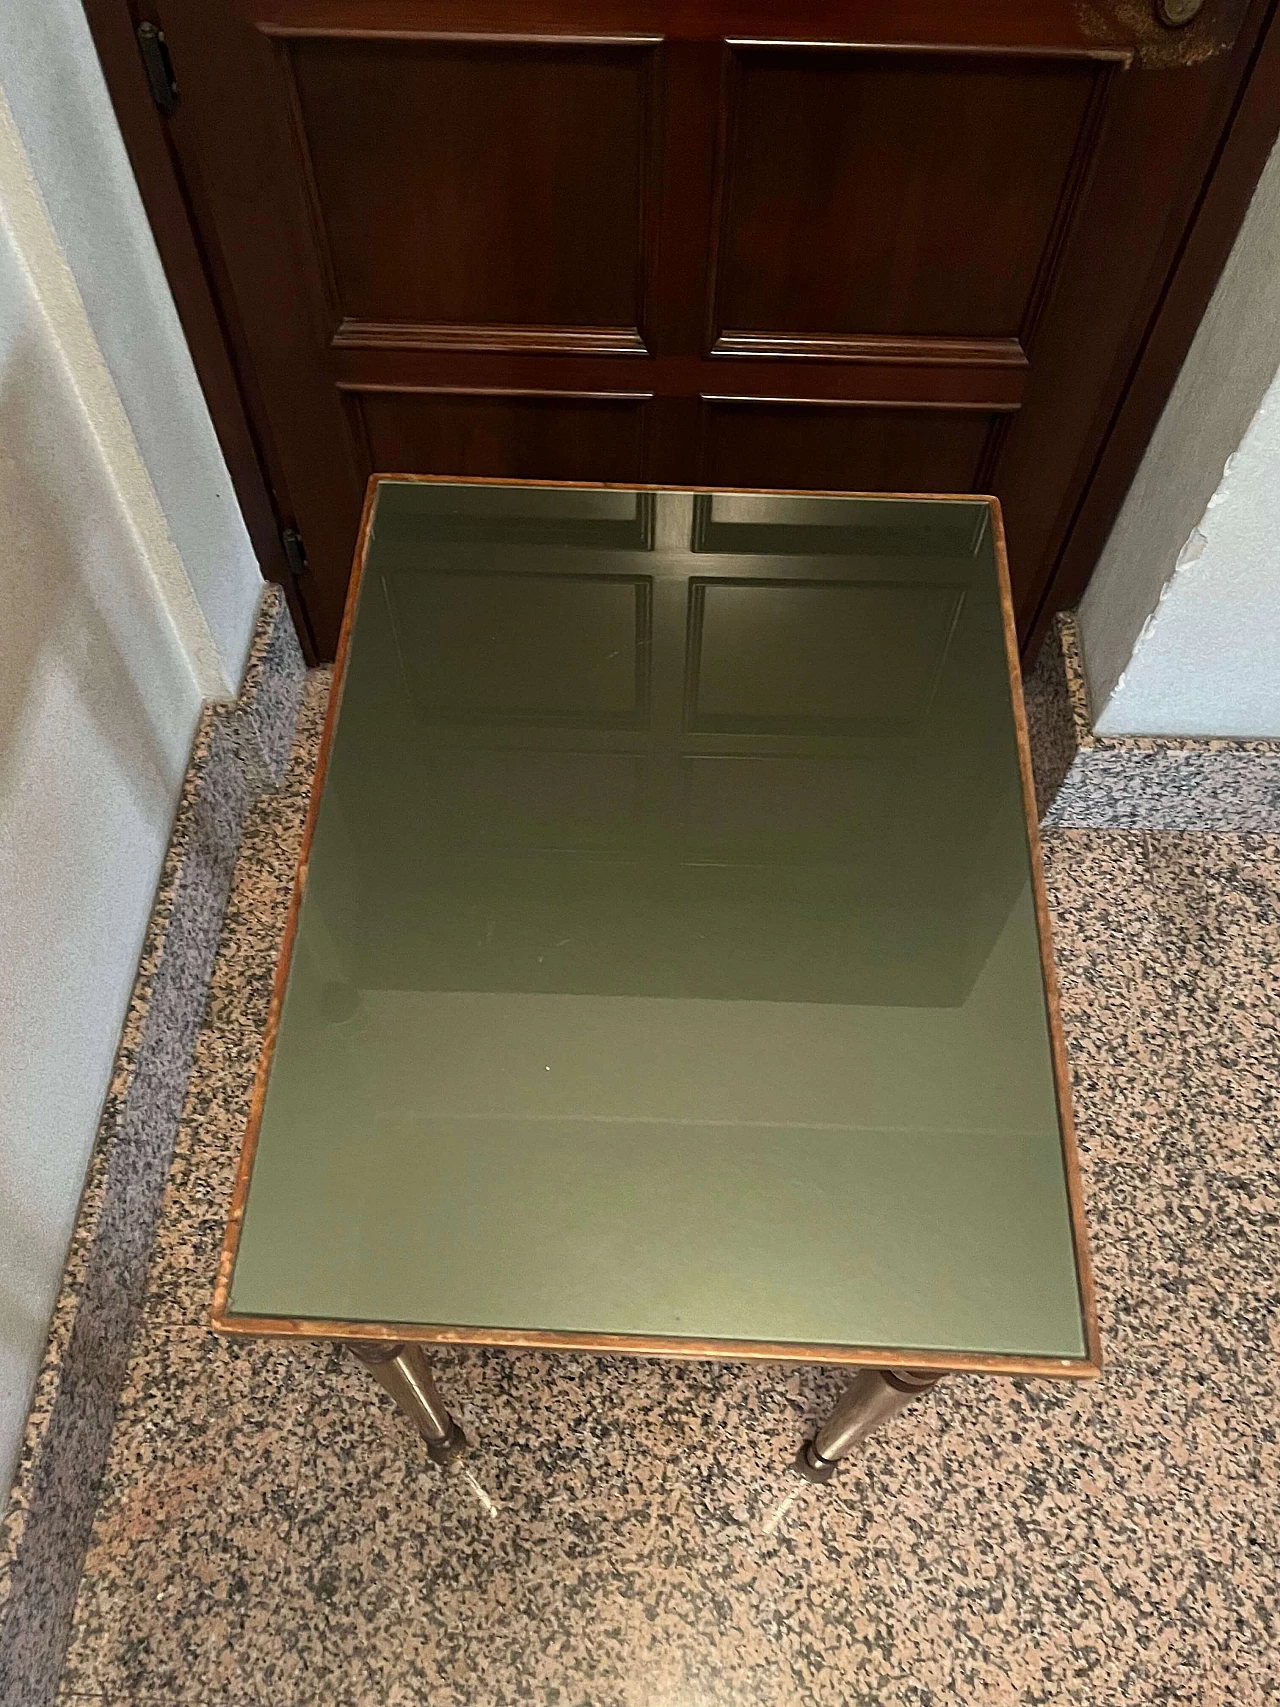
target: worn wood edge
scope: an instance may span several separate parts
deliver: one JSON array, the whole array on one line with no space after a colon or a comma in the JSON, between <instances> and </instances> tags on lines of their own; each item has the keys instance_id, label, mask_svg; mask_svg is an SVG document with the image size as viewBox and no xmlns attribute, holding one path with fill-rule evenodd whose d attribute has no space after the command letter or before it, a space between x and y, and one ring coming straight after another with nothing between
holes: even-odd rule
<instances>
[{"instance_id":1,"label":"worn wood edge","mask_svg":"<svg viewBox=\"0 0 1280 1707\"><path fill-rule=\"evenodd\" d=\"M395 1342L644 1355L693 1361L708 1360L801 1363L871 1367L901 1366L959 1373L1022 1375L1088 1380L1101 1372L1089 1359L1036 1357L994 1353L967 1353L919 1347L858 1347L800 1342L774 1342L446 1325L373 1323L319 1318L260 1317L225 1313L215 1326L228 1337Z\"/></svg>"},{"instance_id":2,"label":"worn wood edge","mask_svg":"<svg viewBox=\"0 0 1280 1707\"><path fill-rule=\"evenodd\" d=\"M211 1328L229 1337L402 1340L415 1343L612 1352L679 1358L919 1367L945 1371L1090 1379L1101 1374L1102 1363L1093 1280L1085 1233L1083 1198L1039 835L1005 536L999 501L991 495L777 489L400 474L374 474L367 485L329 699L292 893L235 1181L210 1314ZM378 489L382 483L748 495L791 495L865 500L963 503L987 508L994 541L1005 650L1015 728L1064 1164L1087 1355L1083 1358L1022 1357L1015 1354L970 1354L915 1348L876 1348L651 1336L637 1336L421 1324L393 1324L233 1314L227 1306L314 835L341 698L351 638Z\"/></svg>"},{"instance_id":3,"label":"worn wood edge","mask_svg":"<svg viewBox=\"0 0 1280 1707\"><path fill-rule=\"evenodd\" d=\"M1069 1209L1087 1357L1093 1374L1102 1372L1102 1354L1095 1288L1087 1237L1083 1189L1054 955L1052 925L1045 884L1030 743L1023 694L1016 624L1002 515L998 499L988 498L999 582L1003 632L1016 739L1045 999Z\"/></svg>"},{"instance_id":4,"label":"worn wood edge","mask_svg":"<svg viewBox=\"0 0 1280 1707\"><path fill-rule=\"evenodd\" d=\"M238 1164L210 1312L210 1323L216 1332L223 1329L272 1063L309 867L310 855L341 701L356 607L363 578L365 556L377 497L378 479L375 475L367 484L324 724L284 932L274 976L269 1011L258 1058L247 1121Z\"/></svg>"}]
</instances>

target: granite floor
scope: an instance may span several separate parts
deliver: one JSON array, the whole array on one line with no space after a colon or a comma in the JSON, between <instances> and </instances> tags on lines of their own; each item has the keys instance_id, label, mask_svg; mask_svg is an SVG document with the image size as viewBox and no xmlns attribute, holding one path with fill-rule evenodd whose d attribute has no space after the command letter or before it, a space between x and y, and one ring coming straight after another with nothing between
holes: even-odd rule
<instances>
[{"instance_id":1,"label":"granite floor","mask_svg":"<svg viewBox=\"0 0 1280 1707\"><path fill-rule=\"evenodd\" d=\"M476 1445L462 1469L439 1471L361 1369L326 1348L225 1345L203 1327L319 724L322 680L311 682L287 789L257 807L238 868L126 1391L123 1395L59 1700L125 1707L367 1707L552 1707L783 1707L1005 1707L1038 1704L1260 1704L1280 1697L1276 1618L1277 1554L1277 1104L1280 1099L1280 837L1189 833L1054 832L1047 847L1108 1367L1087 1387L956 1377L881 1435L824 1490L802 1486L786 1470L799 1437L841 1385L834 1371L459 1351L441 1357L442 1380Z\"/></svg>"}]
</instances>

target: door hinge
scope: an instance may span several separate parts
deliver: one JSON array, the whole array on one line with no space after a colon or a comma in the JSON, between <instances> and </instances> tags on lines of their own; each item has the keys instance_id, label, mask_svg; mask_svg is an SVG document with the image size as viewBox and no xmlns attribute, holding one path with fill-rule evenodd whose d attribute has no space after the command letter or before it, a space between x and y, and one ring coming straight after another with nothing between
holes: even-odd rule
<instances>
[{"instance_id":1,"label":"door hinge","mask_svg":"<svg viewBox=\"0 0 1280 1707\"><path fill-rule=\"evenodd\" d=\"M282 531L281 540L288 567L295 580L299 579L306 573L308 565L304 544L300 534L295 528L287 528Z\"/></svg>"},{"instance_id":2,"label":"door hinge","mask_svg":"<svg viewBox=\"0 0 1280 1707\"><path fill-rule=\"evenodd\" d=\"M171 114L177 107L179 98L177 85L165 35L155 23L148 21L137 25L136 36L144 66L155 104L164 115Z\"/></svg>"}]
</instances>

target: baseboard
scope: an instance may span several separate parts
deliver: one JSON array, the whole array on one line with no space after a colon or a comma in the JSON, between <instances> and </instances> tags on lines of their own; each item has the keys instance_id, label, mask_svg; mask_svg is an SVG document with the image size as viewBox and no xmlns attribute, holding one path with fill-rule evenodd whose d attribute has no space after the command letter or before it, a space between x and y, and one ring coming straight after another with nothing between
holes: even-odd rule
<instances>
[{"instance_id":1,"label":"baseboard","mask_svg":"<svg viewBox=\"0 0 1280 1707\"><path fill-rule=\"evenodd\" d=\"M1066 612L1056 620L1024 685L1039 808L1045 827L1265 832L1280 832L1280 741L1183 737L1101 736L1094 733L1074 613Z\"/></svg>"},{"instance_id":2,"label":"baseboard","mask_svg":"<svg viewBox=\"0 0 1280 1707\"><path fill-rule=\"evenodd\" d=\"M284 779L306 670L283 595L271 586L264 593L241 694L234 703L207 707L200 720L101 1119L8 1506L0 1522L0 1703L5 1707L43 1707L55 1697L131 1344L139 1321L154 1235L246 813L257 794Z\"/></svg>"}]
</instances>

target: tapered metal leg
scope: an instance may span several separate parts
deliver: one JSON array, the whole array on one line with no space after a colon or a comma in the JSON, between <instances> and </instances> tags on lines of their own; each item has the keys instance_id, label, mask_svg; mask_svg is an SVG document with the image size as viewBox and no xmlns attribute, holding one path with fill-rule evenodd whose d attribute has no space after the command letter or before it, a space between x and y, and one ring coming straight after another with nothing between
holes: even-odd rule
<instances>
[{"instance_id":1,"label":"tapered metal leg","mask_svg":"<svg viewBox=\"0 0 1280 1707\"><path fill-rule=\"evenodd\" d=\"M429 1361L420 1345L366 1341L350 1341L347 1347L370 1371L420 1433L434 1462L443 1466L457 1458L467 1447L465 1435L448 1410L434 1382Z\"/></svg>"},{"instance_id":2,"label":"tapered metal leg","mask_svg":"<svg viewBox=\"0 0 1280 1707\"><path fill-rule=\"evenodd\" d=\"M833 1476L837 1463L879 1426L909 1405L913 1399L932 1388L942 1376L936 1372L899 1369L888 1370L864 1369L850 1382L814 1439L803 1444L794 1466L808 1480L825 1484Z\"/></svg>"}]
</instances>

